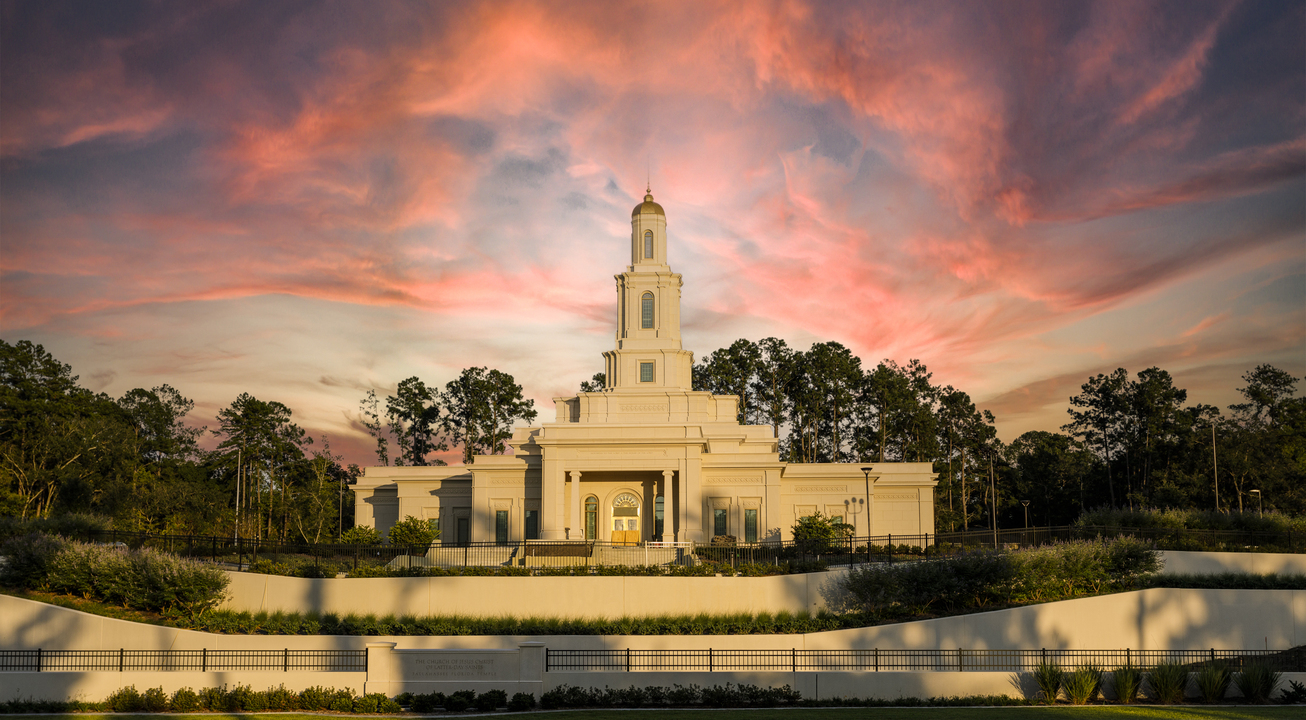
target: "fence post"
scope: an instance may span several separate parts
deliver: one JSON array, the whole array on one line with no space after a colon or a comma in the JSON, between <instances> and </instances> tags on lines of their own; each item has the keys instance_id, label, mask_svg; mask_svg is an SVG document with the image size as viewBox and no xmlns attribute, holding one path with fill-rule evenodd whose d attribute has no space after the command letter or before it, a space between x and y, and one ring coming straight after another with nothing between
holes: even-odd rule
<instances>
[{"instance_id":1,"label":"fence post","mask_svg":"<svg viewBox=\"0 0 1306 720\"><path fill-rule=\"evenodd\" d=\"M202 672L207 672L207 648L202 649L202 669L201 667Z\"/></svg>"},{"instance_id":2,"label":"fence post","mask_svg":"<svg viewBox=\"0 0 1306 720\"><path fill-rule=\"evenodd\" d=\"M123 672L124 668L124 662L125 650L122 648L120 648L119 665L119 672Z\"/></svg>"},{"instance_id":3,"label":"fence post","mask_svg":"<svg viewBox=\"0 0 1306 720\"><path fill-rule=\"evenodd\" d=\"M38 647L37 654L37 672L43 672L43 649Z\"/></svg>"},{"instance_id":4,"label":"fence post","mask_svg":"<svg viewBox=\"0 0 1306 720\"><path fill-rule=\"evenodd\" d=\"M893 552L892 535L890 532L887 536L887 545L886 545L888 552L888 564L893 564Z\"/></svg>"},{"instance_id":5,"label":"fence post","mask_svg":"<svg viewBox=\"0 0 1306 720\"><path fill-rule=\"evenodd\" d=\"M957 651L958 655L958 671L960 672L964 671L963 651L959 647Z\"/></svg>"},{"instance_id":6,"label":"fence post","mask_svg":"<svg viewBox=\"0 0 1306 720\"><path fill-rule=\"evenodd\" d=\"M878 646L874 650L874 655L875 671L878 672L879 670L879 663Z\"/></svg>"},{"instance_id":7,"label":"fence post","mask_svg":"<svg viewBox=\"0 0 1306 720\"><path fill-rule=\"evenodd\" d=\"M792 672L796 672L796 647L791 650L791 666Z\"/></svg>"},{"instance_id":8,"label":"fence post","mask_svg":"<svg viewBox=\"0 0 1306 720\"><path fill-rule=\"evenodd\" d=\"M1130 648L1126 648L1126 664L1128 667L1132 667L1132 657Z\"/></svg>"},{"instance_id":9,"label":"fence post","mask_svg":"<svg viewBox=\"0 0 1306 720\"><path fill-rule=\"evenodd\" d=\"M709 672L713 672L713 653L712 648L709 648Z\"/></svg>"},{"instance_id":10,"label":"fence post","mask_svg":"<svg viewBox=\"0 0 1306 720\"><path fill-rule=\"evenodd\" d=\"M629 647L626 650L626 672L630 672L631 668L631 651Z\"/></svg>"}]
</instances>

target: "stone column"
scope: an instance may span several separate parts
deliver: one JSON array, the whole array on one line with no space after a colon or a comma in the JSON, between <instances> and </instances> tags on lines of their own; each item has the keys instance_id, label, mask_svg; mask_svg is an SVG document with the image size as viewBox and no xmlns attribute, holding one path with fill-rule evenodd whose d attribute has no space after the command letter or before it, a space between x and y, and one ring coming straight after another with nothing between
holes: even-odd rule
<instances>
[{"instance_id":1,"label":"stone column","mask_svg":"<svg viewBox=\"0 0 1306 720\"><path fill-rule=\"evenodd\" d=\"M559 461L546 457L541 466L541 538L547 540L561 540L564 536L565 517L564 486L565 479Z\"/></svg>"},{"instance_id":2,"label":"stone column","mask_svg":"<svg viewBox=\"0 0 1306 720\"><path fill-rule=\"evenodd\" d=\"M393 653L396 643L390 642L369 642L365 644L367 656L366 666L367 670L363 690L364 694L379 692L391 695L392 683L401 680L394 666L395 658Z\"/></svg>"},{"instance_id":3,"label":"stone column","mask_svg":"<svg viewBox=\"0 0 1306 720\"><path fill-rule=\"evenodd\" d=\"M673 494L673 483L674 471L666 470L661 472L663 477L662 486L662 495L664 499L663 510L663 518L664 524L662 538L662 542L673 542L675 538L675 518Z\"/></svg>"},{"instance_id":4,"label":"stone column","mask_svg":"<svg viewBox=\"0 0 1306 720\"><path fill-rule=\"evenodd\" d=\"M525 692L534 695L538 701L543 691L543 679L545 643L535 641L519 642L520 674L518 684L518 692Z\"/></svg>"},{"instance_id":5,"label":"stone column","mask_svg":"<svg viewBox=\"0 0 1306 720\"><path fill-rule=\"evenodd\" d=\"M570 540L585 540L584 518L582 512L582 500L580 487L581 471L569 471L571 478L571 516L569 523L571 530Z\"/></svg>"}]
</instances>

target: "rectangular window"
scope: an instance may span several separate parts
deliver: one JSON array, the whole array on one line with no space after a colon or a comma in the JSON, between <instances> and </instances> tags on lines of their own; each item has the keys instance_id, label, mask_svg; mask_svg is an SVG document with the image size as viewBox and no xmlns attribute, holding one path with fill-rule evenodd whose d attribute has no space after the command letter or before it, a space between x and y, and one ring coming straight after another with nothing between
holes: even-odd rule
<instances>
[{"instance_id":1,"label":"rectangular window","mask_svg":"<svg viewBox=\"0 0 1306 720\"><path fill-rule=\"evenodd\" d=\"M525 510L525 539L532 540L539 538L539 510Z\"/></svg>"},{"instance_id":2,"label":"rectangular window","mask_svg":"<svg viewBox=\"0 0 1306 720\"><path fill-rule=\"evenodd\" d=\"M654 362L640 362L640 382L654 382Z\"/></svg>"},{"instance_id":3,"label":"rectangular window","mask_svg":"<svg viewBox=\"0 0 1306 720\"><path fill-rule=\"evenodd\" d=\"M757 543L757 509L744 509L744 541L748 543Z\"/></svg>"},{"instance_id":4,"label":"rectangular window","mask_svg":"<svg viewBox=\"0 0 1306 720\"><path fill-rule=\"evenodd\" d=\"M664 496L657 496L655 502L655 520L654 535L660 538L663 534L664 530Z\"/></svg>"},{"instance_id":5,"label":"rectangular window","mask_svg":"<svg viewBox=\"0 0 1306 720\"><path fill-rule=\"evenodd\" d=\"M456 521L456 542L460 545L467 545L470 541L470 522L468 517L459 517Z\"/></svg>"},{"instance_id":6,"label":"rectangular window","mask_svg":"<svg viewBox=\"0 0 1306 720\"><path fill-rule=\"evenodd\" d=\"M713 511L714 523L714 536L728 535L728 509L716 509Z\"/></svg>"},{"instance_id":7,"label":"rectangular window","mask_svg":"<svg viewBox=\"0 0 1306 720\"><path fill-rule=\"evenodd\" d=\"M506 510L497 510L495 513L495 531L496 543L500 545L504 545L508 543L509 523L509 512Z\"/></svg>"}]
</instances>

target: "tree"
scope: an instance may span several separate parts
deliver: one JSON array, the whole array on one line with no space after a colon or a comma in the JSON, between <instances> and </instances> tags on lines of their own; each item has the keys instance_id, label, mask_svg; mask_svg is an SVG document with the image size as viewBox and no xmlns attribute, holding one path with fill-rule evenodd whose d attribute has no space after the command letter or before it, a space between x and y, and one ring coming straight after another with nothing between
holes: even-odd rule
<instances>
[{"instance_id":1,"label":"tree","mask_svg":"<svg viewBox=\"0 0 1306 720\"><path fill-rule=\"evenodd\" d=\"M1081 394L1070 398L1071 407L1068 411L1073 421L1061 427L1087 444L1099 449L1107 471L1109 498L1111 507L1117 507L1113 476L1111 471L1112 451L1119 439L1126 400L1127 372L1121 367L1109 375L1099 374L1081 386Z\"/></svg>"},{"instance_id":2,"label":"tree","mask_svg":"<svg viewBox=\"0 0 1306 720\"><path fill-rule=\"evenodd\" d=\"M780 438L780 428L787 420L790 403L788 390L792 379L794 354L783 340L772 337L767 337L757 343L758 357L755 376L752 385L752 390L758 410L758 420L773 427L773 437Z\"/></svg>"},{"instance_id":3,"label":"tree","mask_svg":"<svg viewBox=\"0 0 1306 720\"><path fill-rule=\"evenodd\" d=\"M70 366L59 362L41 346L24 340L12 345L0 339L0 477L11 498L21 517L49 517L64 493L74 490L88 503L96 492L94 485L108 456L119 449L125 430L109 397L80 388Z\"/></svg>"},{"instance_id":4,"label":"tree","mask_svg":"<svg viewBox=\"0 0 1306 720\"><path fill-rule=\"evenodd\" d=\"M377 462L379 466L389 466L388 449L388 439L381 421L380 408L380 402L376 395L375 390L369 389L367 394L360 403L360 412L364 425L370 436L374 438L376 445Z\"/></svg>"},{"instance_id":5,"label":"tree","mask_svg":"<svg viewBox=\"0 0 1306 720\"><path fill-rule=\"evenodd\" d=\"M816 555L830 553L842 541L846 541L851 535L852 526L833 520L818 511L812 515L800 518L791 528L792 536L797 547L804 554Z\"/></svg>"},{"instance_id":6,"label":"tree","mask_svg":"<svg viewBox=\"0 0 1306 720\"><path fill-rule=\"evenodd\" d=\"M734 395L739 398L737 418L741 424L748 424L757 411L750 392L762 359L762 351L757 345L746 339L738 339L727 348L715 350L692 368L694 388L722 395Z\"/></svg>"},{"instance_id":7,"label":"tree","mask_svg":"<svg viewBox=\"0 0 1306 720\"><path fill-rule=\"evenodd\" d=\"M580 392L602 392L606 386L606 374L602 372L593 375L591 380L587 381L582 381L580 385Z\"/></svg>"},{"instance_id":8,"label":"tree","mask_svg":"<svg viewBox=\"0 0 1306 720\"><path fill-rule=\"evenodd\" d=\"M516 384L511 375L482 367L465 368L459 376L448 383L442 396L446 411L441 420L442 428L449 437L462 442L464 463L471 463L474 455L478 450L486 454L496 454L504 451L514 423L520 419L531 423L537 415L532 400L524 399L520 385Z\"/></svg>"},{"instance_id":9,"label":"tree","mask_svg":"<svg viewBox=\"0 0 1306 720\"><path fill-rule=\"evenodd\" d=\"M211 433L224 438L217 448L230 461L238 461L237 492L242 500L237 507L238 519L244 510L252 510L257 520L252 530L256 537L273 534L277 495L280 494L281 534L286 535L287 499L286 475L292 464L303 459L303 446L312 442L299 427L290 422L291 410L279 402L263 402L243 392L231 405L218 412L219 427Z\"/></svg>"},{"instance_id":10,"label":"tree","mask_svg":"<svg viewBox=\"0 0 1306 720\"><path fill-rule=\"evenodd\" d=\"M411 377L399 383L396 394L386 398L386 415L388 425L399 451L395 458L395 465L427 466L429 453L448 450L448 443L440 434L441 412L438 393L427 387L418 377ZM430 464L445 465L444 461L437 458Z\"/></svg>"},{"instance_id":11,"label":"tree","mask_svg":"<svg viewBox=\"0 0 1306 720\"><path fill-rule=\"evenodd\" d=\"M389 529L388 536L389 542L393 545L424 546L429 547L438 536L432 529L429 522L412 516L408 516L404 519L397 522Z\"/></svg>"}]
</instances>

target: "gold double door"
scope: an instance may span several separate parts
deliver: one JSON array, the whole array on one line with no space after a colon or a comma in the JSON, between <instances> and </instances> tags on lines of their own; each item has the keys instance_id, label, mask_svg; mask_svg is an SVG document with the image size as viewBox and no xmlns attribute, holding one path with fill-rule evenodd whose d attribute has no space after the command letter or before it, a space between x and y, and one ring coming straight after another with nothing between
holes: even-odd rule
<instances>
[{"instance_id":1,"label":"gold double door","mask_svg":"<svg viewBox=\"0 0 1306 720\"><path fill-rule=\"evenodd\" d=\"M639 517L613 517L612 544L629 546L638 545L641 540L641 535Z\"/></svg>"}]
</instances>

